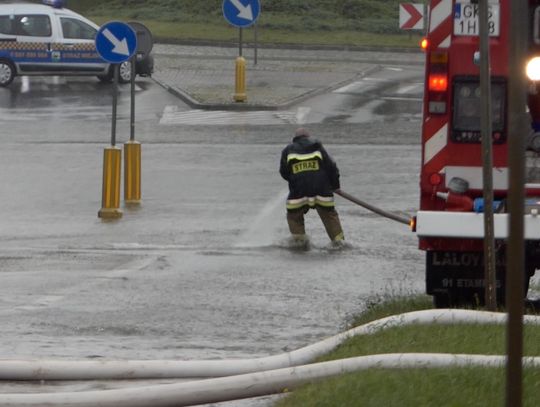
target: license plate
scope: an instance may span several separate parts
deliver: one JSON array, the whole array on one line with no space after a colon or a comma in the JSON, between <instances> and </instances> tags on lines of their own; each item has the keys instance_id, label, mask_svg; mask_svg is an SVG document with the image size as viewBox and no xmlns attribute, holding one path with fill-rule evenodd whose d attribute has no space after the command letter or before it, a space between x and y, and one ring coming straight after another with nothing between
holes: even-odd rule
<instances>
[{"instance_id":1,"label":"license plate","mask_svg":"<svg viewBox=\"0 0 540 407\"><path fill-rule=\"evenodd\" d=\"M455 2L454 11L454 35L459 36L479 36L479 15L478 4L472 4L466 1ZM488 5L488 32L490 36L499 36L500 26L500 5L491 1Z\"/></svg>"}]
</instances>

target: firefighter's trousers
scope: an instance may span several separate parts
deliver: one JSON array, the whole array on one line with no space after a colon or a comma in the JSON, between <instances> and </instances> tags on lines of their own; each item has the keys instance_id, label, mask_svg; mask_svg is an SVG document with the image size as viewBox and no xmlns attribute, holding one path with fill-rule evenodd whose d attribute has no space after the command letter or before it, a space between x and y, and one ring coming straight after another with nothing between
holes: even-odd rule
<instances>
[{"instance_id":1,"label":"firefighter's trousers","mask_svg":"<svg viewBox=\"0 0 540 407\"><path fill-rule=\"evenodd\" d=\"M333 207L329 208L317 206L315 207L329 237L333 241L345 240L338 213ZM305 231L304 214L307 213L310 208L306 206L302 208L287 211L287 220L290 232L294 236L305 236Z\"/></svg>"}]
</instances>

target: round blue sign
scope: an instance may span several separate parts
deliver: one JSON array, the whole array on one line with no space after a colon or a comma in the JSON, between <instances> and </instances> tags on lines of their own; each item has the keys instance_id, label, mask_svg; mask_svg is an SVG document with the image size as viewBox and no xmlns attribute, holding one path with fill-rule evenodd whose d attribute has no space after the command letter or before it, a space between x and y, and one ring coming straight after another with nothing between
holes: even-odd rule
<instances>
[{"instance_id":1,"label":"round blue sign","mask_svg":"<svg viewBox=\"0 0 540 407\"><path fill-rule=\"evenodd\" d=\"M260 4L259 0L224 0L222 8L225 19L232 25L241 28L248 27L255 23L260 13Z\"/></svg>"},{"instance_id":2,"label":"round blue sign","mask_svg":"<svg viewBox=\"0 0 540 407\"><path fill-rule=\"evenodd\" d=\"M98 31L95 41L96 50L101 57L106 61L112 63L121 63L130 59L135 53L137 46L137 40L136 35L132 28L127 24L116 21L115 21L104 24Z\"/></svg>"}]
</instances>

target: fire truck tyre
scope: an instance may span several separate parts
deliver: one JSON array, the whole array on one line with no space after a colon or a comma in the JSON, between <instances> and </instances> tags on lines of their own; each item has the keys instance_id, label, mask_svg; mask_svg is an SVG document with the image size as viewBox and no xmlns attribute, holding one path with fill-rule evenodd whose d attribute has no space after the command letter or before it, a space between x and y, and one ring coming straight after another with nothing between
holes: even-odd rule
<instances>
[{"instance_id":1,"label":"fire truck tyre","mask_svg":"<svg viewBox=\"0 0 540 407\"><path fill-rule=\"evenodd\" d=\"M452 302L449 294L447 293L438 293L433 295L433 304L435 308L449 308L452 306Z\"/></svg>"},{"instance_id":2,"label":"fire truck tyre","mask_svg":"<svg viewBox=\"0 0 540 407\"><path fill-rule=\"evenodd\" d=\"M0 59L0 87L4 87L10 84L13 80L15 76L15 70L14 66L10 61L2 59Z\"/></svg>"}]
</instances>

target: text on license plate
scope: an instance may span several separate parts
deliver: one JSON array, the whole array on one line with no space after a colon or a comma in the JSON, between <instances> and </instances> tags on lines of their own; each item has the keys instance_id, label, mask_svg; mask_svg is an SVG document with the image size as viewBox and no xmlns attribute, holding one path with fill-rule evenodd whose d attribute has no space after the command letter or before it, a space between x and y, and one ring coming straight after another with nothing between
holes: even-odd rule
<instances>
[{"instance_id":1,"label":"text on license plate","mask_svg":"<svg viewBox=\"0 0 540 407\"><path fill-rule=\"evenodd\" d=\"M479 15L478 4L472 4L469 2L456 2L454 8L454 35L461 36L475 36L479 35ZM491 1L488 5L488 32L490 36L499 36L500 22L500 4L492 4Z\"/></svg>"}]
</instances>

